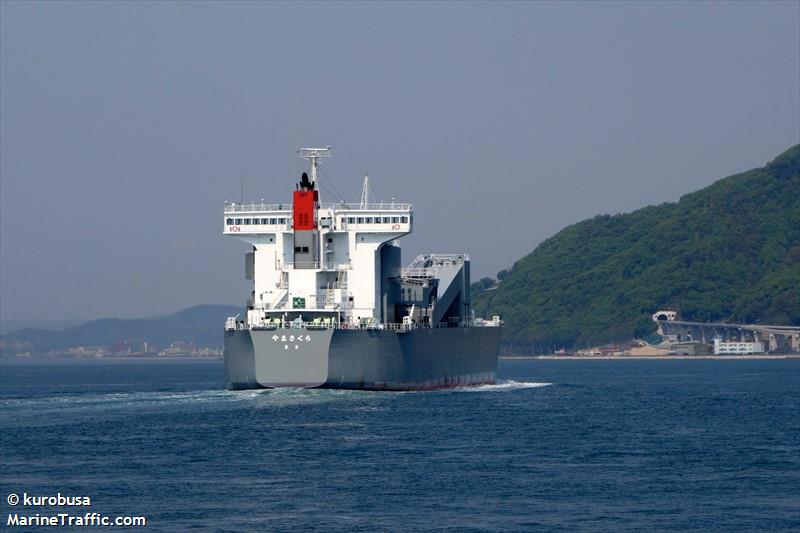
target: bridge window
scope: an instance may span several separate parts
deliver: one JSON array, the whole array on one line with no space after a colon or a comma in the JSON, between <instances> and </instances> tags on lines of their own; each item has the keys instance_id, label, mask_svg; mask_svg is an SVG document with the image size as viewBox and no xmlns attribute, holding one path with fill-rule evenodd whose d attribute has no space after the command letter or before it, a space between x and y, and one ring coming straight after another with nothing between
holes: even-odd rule
<instances>
[{"instance_id":1,"label":"bridge window","mask_svg":"<svg viewBox=\"0 0 800 533\"><path fill-rule=\"evenodd\" d=\"M268 219L266 218L262 218L261 220L261 224L264 225L268 224Z\"/></svg>"},{"instance_id":2,"label":"bridge window","mask_svg":"<svg viewBox=\"0 0 800 533\"><path fill-rule=\"evenodd\" d=\"M226 220L226 224L229 225L233 225L234 221L234 219L232 218L227 218Z\"/></svg>"},{"instance_id":3,"label":"bridge window","mask_svg":"<svg viewBox=\"0 0 800 533\"><path fill-rule=\"evenodd\" d=\"M401 222L403 223L407 223L408 221L408 217L406 216L402 216L401 218Z\"/></svg>"},{"instance_id":4,"label":"bridge window","mask_svg":"<svg viewBox=\"0 0 800 533\"><path fill-rule=\"evenodd\" d=\"M277 223L277 222L276 218L270 218L269 221L270 219L270 224L274 224L273 225Z\"/></svg>"},{"instance_id":5,"label":"bridge window","mask_svg":"<svg viewBox=\"0 0 800 533\"><path fill-rule=\"evenodd\" d=\"M399 217L392 217L392 223L399 223Z\"/></svg>"},{"instance_id":6,"label":"bridge window","mask_svg":"<svg viewBox=\"0 0 800 533\"><path fill-rule=\"evenodd\" d=\"M261 219L255 218L252 220L252 224L257 225L259 225Z\"/></svg>"},{"instance_id":7,"label":"bridge window","mask_svg":"<svg viewBox=\"0 0 800 533\"><path fill-rule=\"evenodd\" d=\"M245 220L244 218L244 224L247 225L251 224L251 220L250 218L246 218Z\"/></svg>"},{"instance_id":8,"label":"bridge window","mask_svg":"<svg viewBox=\"0 0 800 533\"><path fill-rule=\"evenodd\" d=\"M286 222L286 218L279 218L278 221L279 224L285 224Z\"/></svg>"},{"instance_id":9,"label":"bridge window","mask_svg":"<svg viewBox=\"0 0 800 533\"><path fill-rule=\"evenodd\" d=\"M242 223L242 219L240 218L236 218L235 220L235 224L237 225L241 225Z\"/></svg>"},{"instance_id":10,"label":"bridge window","mask_svg":"<svg viewBox=\"0 0 800 533\"><path fill-rule=\"evenodd\" d=\"M371 224L373 223L373 218L371 217L367 217L366 219L366 223Z\"/></svg>"},{"instance_id":11,"label":"bridge window","mask_svg":"<svg viewBox=\"0 0 800 533\"><path fill-rule=\"evenodd\" d=\"M347 222L350 224L354 224L355 222L355 218L353 217L347 217Z\"/></svg>"},{"instance_id":12,"label":"bridge window","mask_svg":"<svg viewBox=\"0 0 800 533\"><path fill-rule=\"evenodd\" d=\"M360 224L364 223L364 218L362 217L358 217L357 219L357 223Z\"/></svg>"}]
</instances>

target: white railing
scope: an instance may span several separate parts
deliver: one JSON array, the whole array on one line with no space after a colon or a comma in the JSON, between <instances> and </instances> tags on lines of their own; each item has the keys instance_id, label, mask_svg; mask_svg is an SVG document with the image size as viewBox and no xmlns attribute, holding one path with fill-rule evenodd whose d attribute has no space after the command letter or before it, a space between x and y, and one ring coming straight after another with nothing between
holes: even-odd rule
<instances>
[{"instance_id":1,"label":"white railing","mask_svg":"<svg viewBox=\"0 0 800 533\"><path fill-rule=\"evenodd\" d=\"M388 323L384 326L386 330L393 331L409 331L417 328L417 325L412 323L411 324L401 323Z\"/></svg>"},{"instance_id":2,"label":"white railing","mask_svg":"<svg viewBox=\"0 0 800 533\"><path fill-rule=\"evenodd\" d=\"M469 260L468 254L424 254L416 257L409 266L401 269L401 277L420 278L425 278L436 277L442 268L460 265Z\"/></svg>"},{"instance_id":3,"label":"white railing","mask_svg":"<svg viewBox=\"0 0 800 533\"><path fill-rule=\"evenodd\" d=\"M312 261L296 262L283 262L279 261L277 265L278 270L282 270L290 268L295 269L317 269L337 271L340 270L349 270L353 268L351 262L344 263Z\"/></svg>"},{"instance_id":4,"label":"white railing","mask_svg":"<svg viewBox=\"0 0 800 533\"><path fill-rule=\"evenodd\" d=\"M430 268L401 268L401 278L429 278L433 277L437 272Z\"/></svg>"},{"instance_id":5,"label":"white railing","mask_svg":"<svg viewBox=\"0 0 800 533\"><path fill-rule=\"evenodd\" d=\"M294 320L286 321L278 317L266 319L256 324L249 325L250 329L333 329L366 330L382 330L403 332L418 329L427 329L457 327L502 327L504 323L497 315L490 320L477 319L464 321L459 317L453 317L451 322L442 322L438 324L398 323L380 323L376 321L361 320L361 323L337 322L333 316L326 316L307 321ZM225 329L229 331L234 330L248 330L248 325L241 321L237 321L235 317L229 317L226 321ZM304 311L302 310L290 310L294 311Z\"/></svg>"},{"instance_id":6,"label":"white railing","mask_svg":"<svg viewBox=\"0 0 800 533\"><path fill-rule=\"evenodd\" d=\"M323 204L322 207L332 209L336 211L358 211L362 212L369 211L411 211L413 208L412 204L408 203L382 202L378 203L356 204L355 203Z\"/></svg>"},{"instance_id":7,"label":"white railing","mask_svg":"<svg viewBox=\"0 0 800 533\"><path fill-rule=\"evenodd\" d=\"M379 203L371 203L363 205L355 203L326 203L320 204L320 209L330 209L334 211L364 212L369 211L410 211L414 209L411 203L381 202ZM240 203L230 202L225 202L224 207L224 213L229 214L255 212L292 212L292 203L290 202L279 204L269 204L261 202Z\"/></svg>"},{"instance_id":8,"label":"white railing","mask_svg":"<svg viewBox=\"0 0 800 533\"><path fill-rule=\"evenodd\" d=\"M224 212L227 213L263 212L275 211L284 212L291 212L293 208L292 203L290 202L282 204L274 204L258 203L254 202L250 203L234 203L225 202L224 207Z\"/></svg>"}]
</instances>

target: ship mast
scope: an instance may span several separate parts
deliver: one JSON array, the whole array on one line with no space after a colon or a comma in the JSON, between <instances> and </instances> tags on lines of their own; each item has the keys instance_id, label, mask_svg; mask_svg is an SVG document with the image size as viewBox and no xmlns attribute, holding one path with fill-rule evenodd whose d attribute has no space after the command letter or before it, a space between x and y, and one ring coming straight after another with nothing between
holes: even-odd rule
<instances>
[{"instance_id":1,"label":"ship mast","mask_svg":"<svg viewBox=\"0 0 800 533\"><path fill-rule=\"evenodd\" d=\"M311 181L316 185L318 163L319 165L319 159L324 158L331 158L331 147L328 146L324 148L300 148L297 152L297 156L309 160L311 163Z\"/></svg>"},{"instance_id":2,"label":"ship mast","mask_svg":"<svg viewBox=\"0 0 800 533\"><path fill-rule=\"evenodd\" d=\"M369 201L370 193L369 183L368 176L365 175L363 182L362 191L360 201L360 209L367 209Z\"/></svg>"}]
</instances>

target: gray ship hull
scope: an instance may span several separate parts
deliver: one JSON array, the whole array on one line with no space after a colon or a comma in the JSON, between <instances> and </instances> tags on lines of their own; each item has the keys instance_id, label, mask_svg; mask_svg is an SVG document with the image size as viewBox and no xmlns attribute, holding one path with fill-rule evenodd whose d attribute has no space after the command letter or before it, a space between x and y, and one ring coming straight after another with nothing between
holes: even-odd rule
<instances>
[{"instance_id":1,"label":"gray ship hull","mask_svg":"<svg viewBox=\"0 0 800 533\"><path fill-rule=\"evenodd\" d=\"M501 331L498 327L449 328L415 329L405 332L356 329L305 329L237 330L225 332L225 368L227 388L233 390L284 387L363 389L368 390L420 390L489 383L494 383Z\"/></svg>"}]
</instances>

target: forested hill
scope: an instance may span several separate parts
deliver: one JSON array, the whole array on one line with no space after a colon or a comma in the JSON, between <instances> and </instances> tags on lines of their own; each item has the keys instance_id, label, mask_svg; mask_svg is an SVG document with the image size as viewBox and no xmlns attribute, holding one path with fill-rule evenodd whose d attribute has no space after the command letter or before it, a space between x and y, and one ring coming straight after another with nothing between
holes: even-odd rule
<instances>
[{"instance_id":1,"label":"forested hill","mask_svg":"<svg viewBox=\"0 0 800 533\"><path fill-rule=\"evenodd\" d=\"M800 325L800 145L791 148L764 167L721 179L710 186L682 197L678 202L647 207L627 214L599 216L570 226L540 244L533 252L516 262L510 270L502 272L496 290L481 290L492 283L487 278L473 285L474 307L478 313L499 314L506 322L506 340L511 343L535 344L539 349L626 340L654 332L651 314L659 308L674 308L684 320L755 322L791 325Z\"/></svg>"}]
</instances>

